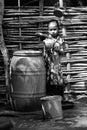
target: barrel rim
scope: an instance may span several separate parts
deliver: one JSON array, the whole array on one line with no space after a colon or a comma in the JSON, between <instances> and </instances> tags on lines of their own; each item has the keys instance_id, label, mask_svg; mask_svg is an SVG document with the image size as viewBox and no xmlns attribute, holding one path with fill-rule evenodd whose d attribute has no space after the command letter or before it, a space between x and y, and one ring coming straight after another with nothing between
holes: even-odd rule
<instances>
[{"instance_id":1,"label":"barrel rim","mask_svg":"<svg viewBox=\"0 0 87 130\"><path fill-rule=\"evenodd\" d=\"M31 55L29 56L35 55L33 56L37 55L35 56L40 55L42 55L42 51L38 50L18 50L20 51L15 51L13 54L13 56L24 56Z\"/></svg>"},{"instance_id":2,"label":"barrel rim","mask_svg":"<svg viewBox=\"0 0 87 130\"><path fill-rule=\"evenodd\" d=\"M42 97L39 99L43 101L50 100L56 100L54 99L62 100L62 97L59 95L52 95L54 96L48 96Z\"/></svg>"}]
</instances>

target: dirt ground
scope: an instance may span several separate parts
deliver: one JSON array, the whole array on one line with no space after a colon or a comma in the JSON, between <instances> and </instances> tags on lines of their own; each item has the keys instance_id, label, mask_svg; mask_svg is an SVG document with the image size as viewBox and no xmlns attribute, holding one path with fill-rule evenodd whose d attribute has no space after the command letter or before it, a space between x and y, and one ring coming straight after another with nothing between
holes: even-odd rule
<instances>
[{"instance_id":1,"label":"dirt ground","mask_svg":"<svg viewBox=\"0 0 87 130\"><path fill-rule=\"evenodd\" d=\"M83 98L80 98L75 102L74 107L66 109L64 110L63 108L63 119L58 120L54 119L44 119L43 117L43 113L42 111L32 112L30 113L26 112L28 113L24 112L26 113L17 112L10 110L5 109L2 107L1 106L0 115L0 130L87 130L87 97Z\"/></svg>"}]
</instances>

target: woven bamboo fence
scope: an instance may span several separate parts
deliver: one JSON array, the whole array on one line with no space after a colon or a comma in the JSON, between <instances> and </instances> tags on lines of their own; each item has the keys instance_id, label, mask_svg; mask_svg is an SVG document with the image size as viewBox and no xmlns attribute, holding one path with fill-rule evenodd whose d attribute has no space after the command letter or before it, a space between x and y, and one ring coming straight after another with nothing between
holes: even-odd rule
<instances>
[{"instance_id":1,"label":"woven bamboo fence","mask_svg":"<svg viewBox=\"0 0 87 130\"><path fill-rule=\"evenodd\" d=\"M42 49L43 51L43 45L39 38L35 35L35 33L40 32L46 33L47 31L47 24L50 19L58 19L60 22L61 28L64 26L66 29L66 37L64 37L67 47L65 51L65 55L62 59L61 61L62 65L63 73L65 77L68 81L70 85L68 89L70 91L72 90L76 92L83 93L87 91L87 87L86 83L87 79L87 8L85 7L79 7L73 8L75 7L66 8L66 10L64 10L64 16L65 18L62 22L59 18L55 17L53 13L54 7L50 7L46 6L43 8L43 16L40 16L39 8L38 6L28 7L21 7L20 11L17 7L13 7L5 8L4 13L3 25L4 37L5 43L9 53L10 61L12 57L14 51L19 50L27 50L31 48L34 49ZM0 73L2 73L3 69L3 65L1 65L0 68ZM3 81L1 86L3 89L5 85ZM0 61L2 61L2 56L0 56ZM0 77L3 78L4 78L5 75L4 75ZM1 90L0 92L1 94Z\"/></svg>"}]
</instances>

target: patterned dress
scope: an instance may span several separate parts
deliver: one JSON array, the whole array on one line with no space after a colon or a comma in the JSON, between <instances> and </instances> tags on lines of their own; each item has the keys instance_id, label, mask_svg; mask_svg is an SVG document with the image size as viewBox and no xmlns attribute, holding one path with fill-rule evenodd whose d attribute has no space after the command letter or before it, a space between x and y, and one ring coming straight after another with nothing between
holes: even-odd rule
<instances>
[{"instance_id":1,"label":"patterned dress","mask_svg":"<svg viewBox=\"0 0 87 130\"><path fill-rule=\"evenodd\" d=\"M44 40L45 46L44 51L45 49L44 55L45 53L45 59L47 74L47 85L48 89L52 91L52 92L54 91L53 95L54 94L55 94L62 93L58 91L63 91L60 89L64 89L63 88L59 86L63 86L63 76L61 68L60 60L61 56L64 52L63 42L64 42L62 38L60 37L56 38L58 39L50 38L48 38Z\"/></svg>"}]
</instances>

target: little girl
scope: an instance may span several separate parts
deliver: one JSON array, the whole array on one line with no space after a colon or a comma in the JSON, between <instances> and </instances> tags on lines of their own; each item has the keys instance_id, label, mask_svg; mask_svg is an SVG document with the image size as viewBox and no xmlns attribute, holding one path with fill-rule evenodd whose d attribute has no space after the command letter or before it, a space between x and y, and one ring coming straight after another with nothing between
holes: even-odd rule
<instances>
[{"instance_id":1,"label":"little girl","mask_svg":"<svg viewBox=\"0 0 87 130\"><path fill-rule=\"evenodd\" d=\"M59 32L59 24L57 20L53 20L49 22L48 27L48 31L49 37L44 40L45 48L45 60L47 72L47 94L50 95L59 95L63 96L64 89L63 78L61 67L60 60L61 56L64 52L64 47L63 43L64 43L63 39L60 37Z\"/></svg>"}]
</instances>

